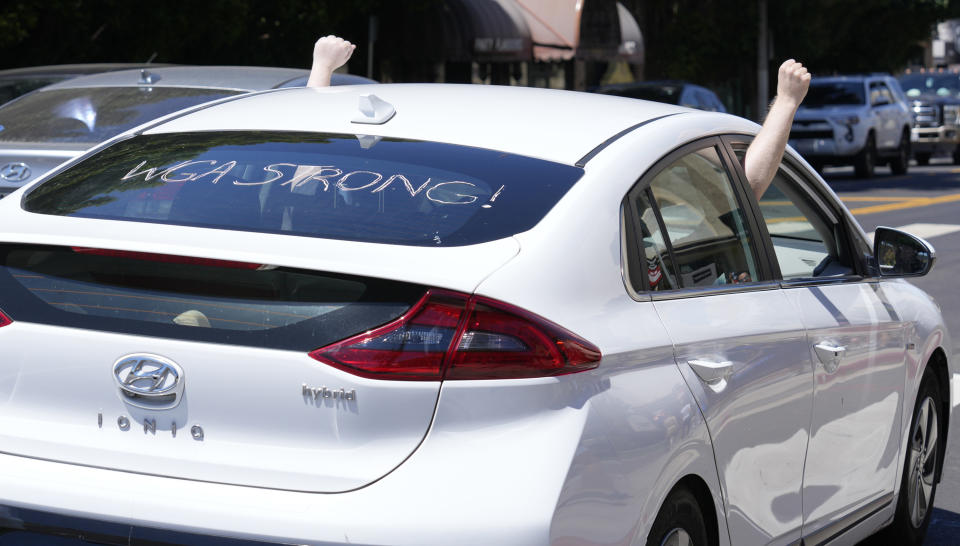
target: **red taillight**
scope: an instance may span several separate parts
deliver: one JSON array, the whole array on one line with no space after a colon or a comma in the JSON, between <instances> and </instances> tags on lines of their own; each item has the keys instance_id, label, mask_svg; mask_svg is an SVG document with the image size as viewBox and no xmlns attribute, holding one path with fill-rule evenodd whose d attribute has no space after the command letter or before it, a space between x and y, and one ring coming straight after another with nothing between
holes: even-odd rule
<instances>
[{"instance_id":1,"label":"red taillight","mask_svg":"<svg viewBox=\"0 0 960 546\"><path fill-rule=\"evenodd\" d=\"M0 327L2 327L8 325L12 323L12 321L6 314L1 311L0 312Z\"/></svg>"},{"instance_id":2,"label":"red taillight","mask_svg":"<svg viewBox=\"0 0 960 546\"><path fill-rule=\"evenodd\" d=\"M599 350L591 344L547 320L518 308L486 298L439 290L431 290L403 316L385 326L311 352L309 356L345 371L365 377L396 380L485 379L529 378L570 374L596 367L601 357Z\"/></svg>"},{"instance_id":3,"label":"red taillight","mask_svg":"<svg viewBox=\"0 0 960 546\"><path fill-rule=\"evenodd\" d=\"M236 261L163 254L82 247L70 247L76 253L103 256L125 258L146 261L191 265L196 265L248 270L267 269L272 267L260 264Z\"/></svg>"},{"instance_id":4,"label":"red taillight","mask_svg":"<svg viewBox=\"0 0 960 546\"><path fill-rule=\"evenodd\" d=\"M591 369L597 366L601 356L599 349L550 321L516 307L490 299L476 296L470 300L470 314L463 332L446 370L445 379L484 379L541 377L569 374Z\"/></svg>"}]
</instances>

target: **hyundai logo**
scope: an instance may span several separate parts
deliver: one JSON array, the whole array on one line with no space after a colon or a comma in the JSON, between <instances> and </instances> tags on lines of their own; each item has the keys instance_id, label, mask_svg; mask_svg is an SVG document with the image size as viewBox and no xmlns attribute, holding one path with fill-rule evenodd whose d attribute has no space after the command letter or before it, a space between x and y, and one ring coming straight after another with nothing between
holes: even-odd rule
<instances>
[{"instance_id":1,"label":"hyundai logo","mask_svg":"<svg viewBox=\"0 0 960 546\"><path fill-rule=\"evenodd\" d=\"M179 403L184 387L183 369L174 362L161 356L150 354L129 354L117 360L113 367L113 373L123 399L127 402L135 406L153 409L161 409L172 408Z\"/></svg>"},{"instance_id":2,"label":"hyundai logo","mask_svg":"<svg viewBox=\"0 0 960 546\"><path fill-rule=\"evenodd\" d=\"M19 162L11 162L0 167L0 178L9 182L20 182L26 180L31 174L31 170L25 163Z\"/></svg>"}]
</instances>

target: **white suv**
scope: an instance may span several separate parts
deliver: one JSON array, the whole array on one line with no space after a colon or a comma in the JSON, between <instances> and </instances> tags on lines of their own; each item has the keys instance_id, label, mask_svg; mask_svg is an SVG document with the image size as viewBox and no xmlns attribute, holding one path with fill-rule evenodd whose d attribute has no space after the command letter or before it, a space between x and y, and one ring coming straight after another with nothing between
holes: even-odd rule
<instances>
[{"instance_id":1,"label":"white suv","mask_svg":"<svg viewBox=\"0 0 960 546\"><path fill-rule=\"evenodd\" d=\"M888 75L871 76L843 76L814 78L809 91L796 115L790 135L790 144L818 169L825 165L853 165L857 176L863 178L871 177L876 164L889 163L893 174L906 174L909 164L912 117L906 98L896 80Z\"/></svg>"}]
</instances>

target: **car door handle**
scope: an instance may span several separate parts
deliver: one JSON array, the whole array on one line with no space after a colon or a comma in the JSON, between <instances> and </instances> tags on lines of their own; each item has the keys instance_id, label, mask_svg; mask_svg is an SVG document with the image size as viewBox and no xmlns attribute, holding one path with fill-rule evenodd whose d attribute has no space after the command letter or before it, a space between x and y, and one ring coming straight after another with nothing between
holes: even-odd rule
<instances>
[{"instance_id":1,"label":"car door handle","mask_svg":"<svg viewBox=\"0 0 960 546\"><path fill-rule=\"evenodd\" d=\"M818 358L827 372L832 373L837 370L846 350L846 347L837 345L830 342L821 342L814 346L814 348Z\"/></svg>"},{"instance_id":2,"label":"car door handle","mask_svg":"<svg viewBox=\"0 0 960 546\"><path fill-rule=\"evenodd\" d=\"M687 362L700 379L710 386L722 388L733 372L733 363L728 361L715 362L706 360L694 359Z\"/></svg>"}]
</instances>

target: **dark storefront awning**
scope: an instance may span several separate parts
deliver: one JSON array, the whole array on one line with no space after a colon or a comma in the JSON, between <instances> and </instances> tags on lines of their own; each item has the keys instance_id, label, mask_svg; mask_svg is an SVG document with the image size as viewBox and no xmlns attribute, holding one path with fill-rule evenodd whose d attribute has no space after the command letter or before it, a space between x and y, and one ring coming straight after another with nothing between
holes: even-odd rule
<instances>
[{"instance_id":1,"label":"dark storefront awning","mask_svg":"<svg viewBox=\"0 0 960 546\"><path fill-rule=\"evenodd\" d=\"M639 26L627 8L615 0L511 0L520 7L528 25L533 46L533 59L540 61L559 61L577 58L600 61L620 59L635 63L643 62L643 43Z\"/></svg>"},{"instance_id":2,"label":"dark storefront awning","mask_svg":"<svg viewBox=\"0 0 960 546\"><path fill-rule=\"evenodd\" d=\"M444 42L443 58L448 61L461 62L472 61L479 62L566 61L574 58L599 61L625 60L632 63L643 63L643 42L639 26L627 8L615 0L445 0L442 11Z\"/></svg>"},{"instance_id":3,"label":"dark storefront awning","mask_svg":"<svg viewBox=\"0 0 960 546\"><path fill-rule=\"evenodd\" d=\"M532 55L530 33L520 8L514 0L447 0L444 7L444 25L446 60L451 61L503 62L518 62L530 60Z\"/></svg>"}]
</instances>

